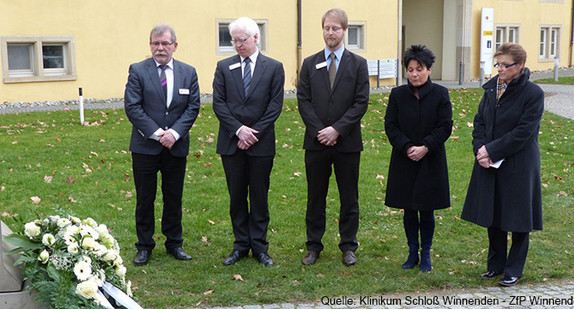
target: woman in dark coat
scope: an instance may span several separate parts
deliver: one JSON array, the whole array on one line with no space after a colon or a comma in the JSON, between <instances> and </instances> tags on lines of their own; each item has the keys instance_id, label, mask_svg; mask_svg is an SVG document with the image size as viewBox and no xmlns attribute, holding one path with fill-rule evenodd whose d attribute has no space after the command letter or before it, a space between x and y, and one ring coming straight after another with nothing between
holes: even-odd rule
<instances>
[{"instance_id":1,"label":"woman in dark coat","mask_svg":"<svg viewBox=\"0 0 574 309\"><path fill-rule=\"evenodd\" d=\"M544 94L540 87L529 81L530 71L525 66L526 52L519 44L505 43L495 52L496 64L499 74L486 83L483 87L485 91L474 120L473 139L473 148L476 158L462 214L463 219L488 228L489 248L486 273L480 276L487 279L505 274L498 284L509 286L515 285L523 274L529 243L529 232L533 230L542 230L542 211L539 146L538 142L539 128L544 106ZM507 232L512 232L512 244L507 257ZM493 164L501 162L497 169Z\"/></svg>"},{"instance_id":2,"label":"woman in dark coat","mask_svg":"<svg viewBox=\"0 0 574 309\"><path fill-rule=\"evenodd\" d=\"M421 249L419 268L426 273L431 270L430 250L433 238L435 225L434 210L450 207L448 171L444 144L451 134L452 128L452 108L448 91L445 87L432 83L430 76L435 57L430 49L420 45L413 45L405 52L404 61L408 78L408 84L392 89L385 117L385 127L386 133L393 148L389 168L385 202L387 206L404 209L403 223L410 253L402 268L413 269L419 261L419 229Z\"/></svg>"}]
</instances>

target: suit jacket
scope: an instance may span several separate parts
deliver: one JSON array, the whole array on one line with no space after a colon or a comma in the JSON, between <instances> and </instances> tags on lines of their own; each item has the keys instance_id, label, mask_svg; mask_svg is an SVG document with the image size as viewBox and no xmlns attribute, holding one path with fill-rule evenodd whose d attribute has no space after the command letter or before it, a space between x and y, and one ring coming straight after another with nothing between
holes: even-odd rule
<instances>
[{"instance_id":1,"label":"suit jacket","mask_svg":"<svg viewBox=\"0 0 574 309\"><path fill-rule=\"evenodd\" d=\"M220 122L217 144L217 153L223 155L233 155L238 149L237 143L239 139L236 135L237 130L243 125L259 131L256 135L259 141L246 150L248 155L259 156L271 156L275 154L275 140L274 123L281 113L284 93L284 71L283 66L280 62L259 53L255 66L247 98L244 94L240 55L236 55L218 62L213 82L213 109Z\"/></svg>"},{"instance_id":2,"label":"suit jacket","mask_svg":"<svg viewBox=\"0 0 574 309\"><path fill-rule=\"evenodd\" d=\"M328 148L317 140L318 131L326 127L331 126L339 132L340 136L334 146L336 150L343 152L357 152L363 150L360 122L368 107L370 86L369 81L367 61L363 58L345 49L341 59L332 90L330 89L328 71L323 50L314 55L308 57L304 60L301 70L297 91L299 111L306 128L303 147L307 150L322 150Z\"/></svg>"},{"instance_id":3,"label":"suit jacket","mask_svg":"<svg viewBox=\"0 0 574 309\"><path fill-rule=\"evenodd\" d=\"M152 57L140 62L130 65L128 81L126 85L124 100L125 104L125 111L130 121L133 125L130 144L130 150L135 153L157 155L162 151L163 147L160 142L149 138L156 131L160 128L166 130L171 128L179 134L180 138L174 145L170 151L173 156L184 157L189 153L189 130L198 116L200 101L198 81L195 68L177 60L173 60L174 79L173 96L171 104L167 107L165 96L161 86L155 62Z\"/></svg>"}]
</instances>

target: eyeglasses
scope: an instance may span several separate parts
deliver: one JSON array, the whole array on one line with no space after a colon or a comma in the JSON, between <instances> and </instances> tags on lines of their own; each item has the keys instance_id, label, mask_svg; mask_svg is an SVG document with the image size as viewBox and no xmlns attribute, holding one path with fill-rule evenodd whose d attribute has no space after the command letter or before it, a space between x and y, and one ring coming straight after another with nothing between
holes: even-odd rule
<instances>
[{"instance_id":1,"label":"eyeglasses","mask_svg":"<svg viewBox=\"0 0 574 309\"><path fill-rule=\"evenodd\" d=\"M161 42L157 41L154 41L150 42L150 45L154 46L154 47L165 46L173 45L175 42L171 42L165 41Z\"/></svg>"},{"instance_id":2,"label":"eyeglasses","mask_svg":"<svg viewBox=\"0 0 574 309\"><path fill-rule=\"evenodd\" d=\"M241 37L239 38L235 38L230 41L232 45L242 44L246 42L250 37L246 38L241 38Z\"/></svg>"},{"instance_id":3,"label":"eyeglasses","mask_svg":"<svg viewBox=\"0 0 574 309\"><path fill-rule=\"evenodd\" d=\"M326 32L328 32L332 30L333 32L337 32L341 30L342 29L344 28L336 26L332 27L326 26L322 29Z\"/></svg>"},{"instance_id":4,"label":"eyeglasses","mask_svg":"<svg viewBox=\"0 0 574 309\"><path fill-rule=\"evenodd\" d=\"M517 64L516 61L515 63L507 64L501 63L503 64L497 63L495 63L494 66L496 68L502 67L506 69L507 69Z\"/></svg>"}]
</instances>

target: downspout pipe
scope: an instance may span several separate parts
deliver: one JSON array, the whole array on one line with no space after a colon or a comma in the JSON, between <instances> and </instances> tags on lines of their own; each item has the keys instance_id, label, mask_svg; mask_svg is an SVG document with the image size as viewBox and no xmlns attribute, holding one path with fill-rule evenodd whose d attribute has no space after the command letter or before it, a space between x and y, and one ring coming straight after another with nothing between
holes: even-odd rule
<instances>
[{"instance_id":1,"label":"downspout pipe","mask_svg":"<svg viewBox=\"0 0 574 309\"><path fill-rule=\"evenodd\" d=\"M297 65L295 83L295 87L297 87L299 79L299 74L302 63L302 4L302 0L297 0L297 46L296 57Z\"/></svg>"}]
</instances>

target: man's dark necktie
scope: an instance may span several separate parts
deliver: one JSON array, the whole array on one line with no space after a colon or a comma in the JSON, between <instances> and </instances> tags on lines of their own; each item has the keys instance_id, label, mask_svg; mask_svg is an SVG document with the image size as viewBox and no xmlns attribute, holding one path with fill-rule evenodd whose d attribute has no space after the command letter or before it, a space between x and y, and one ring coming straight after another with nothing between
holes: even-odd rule
<instances>
[{"instance_id":1,"label":"man's dark necktie","mask_svg":"<svg viewBox=\"0 0 574 309\"><path fill-rule=\"evenodd\" d=\"M331 62L329 66L328 71L330 83L331 90L333 87L336 75L337 70L336 69L336 57L334 52L331 52L330 56L331 60Z\"/></svg>"},{"instance_id":2,"label":"man's dark necktie","mask_svg":"<svg viewBox=\"0 0 574 309\"><path fill-rule=\"evenodd\" d=\"M248 57L244 59L245 66L244 67L243 81L244 85L244 92L246 98L248 94L248 90L251 82L251 72L250 63L251 61L249 57Z\"/></svg>"},{"instance_id":3,"label":"man's dark necktie","mask_svg":"<svg viewBox=\"0 0 574 309\"><path fill-rule=\"evenodd\" d=\"M164 94L167 100L167 82L166 75L165 71L167 67L167 65L161 65L159 66L161 70L160 79L161 85L164 92Z\"/></svg>"}]
</instances>

